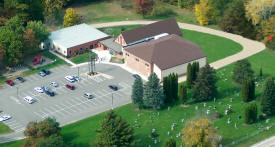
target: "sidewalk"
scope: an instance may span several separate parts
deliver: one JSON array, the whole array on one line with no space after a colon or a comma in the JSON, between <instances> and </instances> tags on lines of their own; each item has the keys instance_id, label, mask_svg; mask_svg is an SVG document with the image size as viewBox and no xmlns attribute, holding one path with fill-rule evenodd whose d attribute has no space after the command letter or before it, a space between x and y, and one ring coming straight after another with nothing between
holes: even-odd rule
<instances>
[{"instance_id":1,"label":"sidewalk","mask_svg":"<svg viewBox=\"0 0 275 147\"><path fill-rule=\"evenodd\" d=\"M68 59L58 54L51 50L48 51L53 54L63 60L69 64L73 66L75 66L77 65Z\"/></svg>"}]
</instances>

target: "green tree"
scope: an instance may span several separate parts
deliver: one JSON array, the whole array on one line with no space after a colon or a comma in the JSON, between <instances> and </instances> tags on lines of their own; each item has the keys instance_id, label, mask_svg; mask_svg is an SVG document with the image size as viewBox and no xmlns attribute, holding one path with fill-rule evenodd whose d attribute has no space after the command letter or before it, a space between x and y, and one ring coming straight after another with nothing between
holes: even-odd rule
<instances>
[{"instance_id":1,"label":"green tree","mask_svg":"<svg viewBox=\"0 0 275 147\"><path fill-rule=\"evenodd\" d=\"M31 29L27 29L24 34L23 36L24 52L24 56L26 56L37 52L39 48L39 42L36 40L34 31Z\"/></svg>"},{"instance_id":2,"label":"green tree","mask_svg":"<svg viewBox=\"0 0 275 147\"><path fill-rule=\"evenodd\" d=\"M259 75L262 79L263 75L262 66L260 69Z\"/></svg>"},{"instance_id":3,"label":"green tree","mask_svg":"<svg viewBox=\"0 0 275 147\"><path fill-rule=\"evenodd\" d=\"M270 77L266 80L266 81L264 86L262 98L261 103L261 111L265 114L271 116L269 115L274 115L275 113L275 86L274 79Z\"/></svg>"},{"instance_id":4,"label":"green tree","mask_svg":"<svg viewBox=\"0 0 275 147\"><path fill-rule=\"evenodd\" d=\"M254 100L255 98L255 84L254 80L253 80L250 78L248 79L247 80L243 82L242 89L242 94L243 100L244 102L248 102Z\"/></svg>"},{"instance_id":5,"label":"green tree","mask_svg":"<svg viewBox=\"0 0 275 147\"><path fill-rule=\"evenodd\" d=\"M161 109L162 105L163 106L165 98L162 87L159 82L159 80L156 74L154 73L149 76L148 81L145 85L144 90L144 95L145 105L150 108L157 109Z\"/></svg>"},{"instance_id":6,"label":"green tree","mask_svg":"<svg viewBox=\"0 0 275 147\"><path fill-rule=\"evenodd\" d=\"M191 69L192 73L191 76L192 74L192 83L193 85L196 79L197 79L197 75L199 71L199 62L195 62L193 63L192 64L192 69L191 67L192 71Z\"/></svg>"},{"instance_id":7,"label":"green tree","mask_svg":"<svg viewBox=\"0 0 275 147\"><path fill-rule=\"evenodd\" d=\"M66 27L72 26L76 25L80 23L80 20L78 15L76 11L72 8L68 8L67 10L66 8L66 12L64 16L63 26Z\"/></svg>"},{"instance_id":8,"label":"green tree","mask_svg":"<svg viewBox=\"0 0 275 147\"><path fill-rule=\"evenodd\" d=\"M119 116L113 111L109 111L104 117L102 123L101 121L101 126L99 130L97 132L97 137L95 142L95 146L98 147L111 147L111 146L115 147L115 146L119 147L123 147L130 146L134 144L134 134L133 130L127 122Z\"/></svg>"},{"instance_id":9,"label":"green tree","mask_svg":"<svg viewBox=\"0 0 275 147\"><path fill-rule=\"evenodd\" d=\"M244 120L246 124L251 124L255 122L256 122L257 118L257 110L258 112L257 107L257 105L256 104L252 104L245 109Z\"/></svg>"},{"instance_id":10,"label":"green tree","mask_svg":"<svg viewBox=\"0 0 275 147\"><path fill-rule=\"evenodd\" d=\"M248 37L249 38L254 39L256 35L256 32L254 27L251 22L246 19L245 14L244 0L234 0L229 6L229 7L225 12L224 16L220 24L220 26L222 29L223 30L230 33L234 33L240 35L244 37ZM237 22L239 23L236 23Z\"/></svg>"},{"instance_id":11,"label":"green tree","mask_svg":"<svg viewBox=\"0 0 275 147\"><path fill-rule=\"evenodd\" d=\"M176 140L174 139L170 139L165 142L165 147L176 147Z\"/></svg>"},{"instance_id":12,"label":"green tree","mask_svg":"<svg viewBox=\"0 0 275 147\"><path fill-rule=\"evenodd\" d=\"M183 0L178 0L178 8L183 8L183 2L182 4Z\"/></svg>"},{"instance_id":13,"label":"green tree","mask_svg":"<svg viewBox=\"0 0 275 147\"><path fill-rule=\"evenodd\" d=\"M198 76L192 89L193 89L193 93L192 95L195 100L195 101L199 102L202 101L211 100L216 96L217 92L216 84L217 80L215 68L214 70L208 63L205 67L201 68L198 74Z\"/></svg>"},{"instance_id":14,"label":"green tree","mask_svg":"<svg viewBox=\"0 0 275 147\"><path fill-rule=\"evenodd\" d=\"M140 110L143 106L143 83L141 78L136 78L132 87L132 93L131 97L132 99L132 103L138 105L138 106Z\"/></svg>"},{"instance_id":15,"label":"green tree","mask_svg":"<svg viewBox=\"0 0 275 147\"><path fill-rule=\"evenodd\" d=\"M179 97L180 103L183 104L187 101L187 86L183 85L181 87L180 85L180 90Z\"/></svg>"},{"instance_id":16,"label":"green tree","mask_svg":"<svg viewBox=\"0 0 275 147\"><path fill-rule=\"evenodd\" d=\"M165 101L168 103L174 101L176 101L178 96L178 75L173 73L170 74L166 77L164 77L163 85L163 89L165 97L166 97Z\"/></svg>"},{"instance_id":17,"label":"green tree","mask_svg":"<svg viewBox=\"0 0 275 147\"><path fill-rule=\"evenodd\" d=\"M232 79L235 83L240 84L244 83L243 82L249 78L253 78L253 73L254 73L251 67L251 65L247 59L243 59L245 60L240 60L235 63L233 71Z\"/></svg>"},{"instance_id":18,"label":"green tree","mask_svg":"<svg viewBox=\"0 0 275 147\"><path fill-rule=\"evenodd\" d=\"M187 78L186 83L187 81L187 87L190 88L192 87L193 80L192 82L193 79L192 74L192 65L190 62L187 67Z\"/></svg>"},{"instance_id":19,"label":"green tree","mask_svg":"<svg viewBox=\"0 0 275 147\"><path fill-rule=\"evenodd\" d=\"M29 21L27 24L26 29L31 29L35 32L35 36L36 40L40 43L46 41L48 38L50 34L46 27L47 26L43 24L42 21Z\"/></svg>"},{"instance_id":20,"label":"green tree","mask_svg":"<svg viewBox=\"0 0 275 147\"><path fill-rule=\"evenodd\" d=\"M66 147L66 145L65 144L62 136L54 134L55 135L52 135L47 138L39 139L36 145L36 147Z\"/></svg>"},{"instance_id":21,"label":"green tree","mask_svg":"<svg viewBox=\"0 0 275 147\"><path fill-rule=\"evenodd\" d=\"M54 19L58 16L64 5L66 5L67 0L46 0L42 1L44 2L43 4L44 10L43 14L45 18L46 17L49 21L49 19Z\"/></svg>"}]
</instances>

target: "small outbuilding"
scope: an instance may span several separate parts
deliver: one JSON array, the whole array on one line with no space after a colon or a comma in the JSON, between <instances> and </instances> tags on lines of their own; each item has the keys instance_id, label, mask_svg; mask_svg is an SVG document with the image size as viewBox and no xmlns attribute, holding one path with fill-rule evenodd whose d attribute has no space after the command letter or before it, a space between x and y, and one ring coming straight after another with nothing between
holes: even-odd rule
<instances>
[{"instance_id":1,"label":"small outbuilding","mask_svg":"<svg viewBox=\"0 0 275 147\"><path fill-rule=\"evenodd\" d=\"M67 57L71 57L85 52L98 47L98 42L110 38L110 36L86 24L80 24L73 26L69 27L58 30L59 31L52 32L49 38L49 43L50 49L51 49Z\"/></svg>"}]
</instances>

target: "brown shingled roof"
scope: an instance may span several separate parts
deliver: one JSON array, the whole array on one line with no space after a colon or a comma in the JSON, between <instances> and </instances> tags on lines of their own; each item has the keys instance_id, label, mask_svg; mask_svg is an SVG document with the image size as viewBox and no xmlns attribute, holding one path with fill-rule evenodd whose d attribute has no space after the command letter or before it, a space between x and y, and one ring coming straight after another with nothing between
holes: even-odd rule
<instances>
[{"instance_id":1,"label":"brown shingled roof","mask_svg":"<svg viewBox=\"0 0 275 147\"><path fill-rule=\"evenodd\" d=\"M125 49L128 52L150 63L156 64L160 69L164 70L172 67L190 62L201 58L206 57L206 56L200 49L200 47L194 44L189 41L183 39L182 37L173 34L162 38L141 44Z\"/></svg>"},{"instance_id":2,"label":"brown shingled roof","mask_svg":"<svg viewBox=\"0 0 275 147\"><path fill-rule=\"evenodd\" d=\"M171 19L168 19L150 24L139 28L127 31L121 33L124 39L127 44L135 42L146 38L155 36L161 34L166 33L171 34L175 34L181 36L182 36L182 33L175 19L173 18L169 18Z\"/></svg>"}]
</instances>

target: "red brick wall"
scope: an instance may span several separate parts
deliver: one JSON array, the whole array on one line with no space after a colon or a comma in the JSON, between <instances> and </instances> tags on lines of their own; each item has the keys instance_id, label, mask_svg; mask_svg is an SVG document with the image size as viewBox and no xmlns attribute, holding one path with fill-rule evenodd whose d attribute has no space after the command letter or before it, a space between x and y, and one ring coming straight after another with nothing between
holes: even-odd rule
<instances>
[{"instance_id":1,"label":"red brick wall","mask_svg":"<svg viewBox=\"0 0 275 147\"><path fill-rule=\"evenodd\" d=\"M145 61L141 59L126 51L124 51L124 59L126 66L127 66L132 69L141 74L144 76L148 77L153 71L153 66L152 64ZM146 66L146 64L148 65L150 66Z\"/></svg>"},{"instance_id":2,"label":"red brick wall","mask_svg":"<svg viewBox=\"0 0 275 147\"><path fill-rule=\"evenodd\" d=\"M100 39L90 42L86 43L76 46L72 47L67 49L67 57L71 57L77 55L77 54L81 54L88 50L90 50L90 46L93 45L93 49L98 47L99 41L100 41L110 38L110 36ZM82 51L81 49L82 47Z\"/></svg>"}]
</instances>

